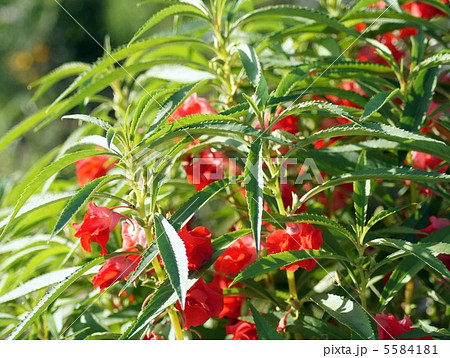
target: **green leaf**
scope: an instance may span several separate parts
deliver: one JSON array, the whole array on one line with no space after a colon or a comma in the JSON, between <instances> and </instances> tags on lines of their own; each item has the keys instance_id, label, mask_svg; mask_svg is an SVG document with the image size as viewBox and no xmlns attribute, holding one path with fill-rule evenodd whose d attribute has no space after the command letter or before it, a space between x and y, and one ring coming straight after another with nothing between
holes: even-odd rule
<instances>
[{"instance_id":1,"label":"green leaf","mask_svg":"<svg viewBox=\"0 0 450 358\"><path fill-rule=\"evenodd\" d=\"M376 338L372 328L369 317L360 305L351 299L346 298L332 294L323 294L312 297L311 300L314 302L339 322L348 327L362 339L372 340Z\"/></svg>"},{"instance_id":2,"label":"green leaf","mask_svg":"<svg viewBox=\"0 0 450 358\"><path fill-rule=\"evenodd\" d=\"M50 88L57 82L68 77L79 74L89 68L89 64L84 63L80 62L70 62L62 65L52 71L46 75L35 81L29 85L29 89L39 85L40 87L33 96L33 100L36 101Z\"/></svg>"},{"instance_id":3,"label":"green leaf","mask_svg":"<svg viewBox=\"0 0 450 358\"><path fill-rule=\"evenodd\" d=\"M104 259L102 256L91 261L87 264L77 269L49 291L27 315L7 338L7 340L12 340L19 339L24 330L30 326L41 314L45 312L48 307L73 283L80 277L84 275L88 270L102 262Z\"/></svg>"},{"instance_id":4,"label":"green leaf","mask_svg":"<svg viewBox=\"0 0 450 358\"><path fill-rule=\"evenodd\" d=\"M231 26L230 32L231 32L248 22L253 22L256 20L272 20L279 18L284 19L288 18L289 19L301 18L315 21L328 26L338 31L344 32L357 38L360 34L352 28L349 28L323 13L310 9L287 5L280 5L278 6L271 6L260 8L241 17Z\"/></svg>"},{"instance_id":5,"label":"green leaf","mask_svg":"<svg viewBox=\"0 0 450 358\"><path fill-rule=\"evenodd\" d=\"M0 241L1 243L1 238L5 235L12 221L13 221L20 209L30 197L33 193L36 190L49 178L54 174L59 172L62 169L78 160L88 157L93 156L105 154L111 155L111 153L94 149L96 150L88 150L80 151L68 154L60 158L49 165L45 168L36 176L30 181L17 202L12 213L7 220L9 220L5 227L0 236Z\"/></svg>"},{"instance_id":6,"label":"green leaf","mask_svg":"<svg viewBox=\"0 0 450 358\"><path fill-rule=\"evenodd\" d=\"M264 77L262 70L261 65L257 56L253 48L245 44L241 44L238 48L238 52L242 62L248 78L251 83L255 88L254 100L257 106L260 108L265 105L269 97L267 83Z\"/></svg>"},{"instance_id":7,"label":"green leaf","mask_svg":"<svg viewBox=\"0 0 450 358\"><path fill-rule=\"evenodd\" d=\"M264 185L263 174L262 143L261 139L256 139L252 144L249 152L245 169L245 180L244 180L250 221L257 252L259 252L260 247L263 204L263 191Z\"/></svg>"},{"instance_id":8,"label":"green leaf","mask_svg":"<svg viewBox=\"0 0 450 358\"><path fill-rule=\"evenodd\" d=\"M414 81L415 77L420 73L425 70L429 68L436 67L442 65L446 65L450 64L450 50L444 50L436 54L427 58L421 62L415 67L414 67L409 76L409 81Z\"/></svg>"},{"instance_id":9,"label":"green leaf","mask_svg":"<svg viewBox=\"0 0 450 358\"><path fill-rule=\"evenodd\" d=\"M410 242L397 239L390 239L378 238L380 239L370 240L367 244L371 246L380 246L391 247L402 250L409 253L413 255L438 272L444 276L450 277L450 272L442 262L434 256L430 250L424 245L418 244L414 244Z\"/></svg>"},{"instance_id":10,"label":"green leaf","mask_svg":"<svg viewBox=\"0 0 450 358\"><path fill-rule=\"evenodd\" d=\"M200 18L209 22L209 17L205 16L204 12L195 6L189 4L183 3L185 4L178 4L171 6L165 8L158 12L145 22L143 26L138 30L130 41L129 45L133 43L137 39L144 33L157 24L166 18L173 15L187 15Z\"/></svg>"},{"instance_id":11,"label":"green leaf","mask_svg":"<svg viewBox=\"0 0 450 358\"><path fill-rule=\"evenodd\" d=\"M76 267L72 267L44 274L34 278L22 284L16 288L5 293L4 295L0 296L0 304L20 298L22 298L29 294L33 292L57 283L65 279L68 275L72 274L79 269ZM83 273L83 275L87 275L95 273L95 268L90 270Z\"/></svg>"},{"instance_id":12,"label":"green leaf","mask_svg":"<svg viewBox=\"0 0 450 358\"><path fill-rule=\"evenodd\" d=\"M296 68L285 76L282 79L279 83L275 93L275 97L285 96L290 93L295 84L299 81L305 78L315 67L308 65L304 65Z\"/></svg>"},{"instance_id":13,"label":"green leaf","mask_svg":"<svg viewBox=\"0 0 450 358\"><path fill-rule=\"evenodd\" d=\"M349 259L345 257L322 251L314 250L295 250L291 251L286 251L266 256L259 259L246 269L236 276L232 284L269 272L276 270L284 266L303 260L319 258L322 259L332 259L336 260L349 261Z\"/></svg>"},{"instance_id":14,"label":"green leaf","mask_svg":"<svg viewBox=\"0 0 450 358\"><path fill-rule=\"evenodd\" d=\"M331 219L324 215L304 213L287 216L283 216L275 213L267 213L263 216L263 220L277 225L290 222L296 223L300 223L304 222L327 227L338 231L354 242L356 240L354 236L348 229L341 225L337 222Z\"/></svg>"},{"instance_id":15,"label":"green leaf","mask_svg":"<svg viewBox=\"0 0 450 358\"><path fill-rule=\"evenodd\" d=\"M390 91L380 92L371 97L364 108L364 111L362 117L361 115L360 121L364 121L367 119L380 109L392 98L400 91L398 89L394 89L396 90Z\"/></svg>"},{"instance_id":16,"label":"green leaf","mask_svg":"<svg viewBox=\"0 0 450 358\"><path fill-rule=\"evenodd\" d=\"M239 182L243 180L242 175L237 177L232 177L219 180L212 183L207 186L192 196L180 206L178 210L170 217L169 222L177 232L187 223L194 214L196 212L206 204L206 203L227 186L234 183Z\"/></svg>"},{"instance_id":17,"label":"green leaf","mask_svg":"<svg viewBox=\"0 0 450 358\"><path fill-rule=\"evenodd\" d=\"M64 209L59 218L53 230L51 235L52 237L60 232L60 231L73 217L87 201L91 198L95 191L102 187L105 184L111 181L116 179L123 178L122 175L108 175L98 178L94 179L92 182L88 183L82 188L78 191L76 195L71 199Z\"/></svg>"},{"instance_id":18,"label":"green leaf","mask_svg":"<svg viewBox=\"0 0 450 358\"><path fill-rule=\"evenodd\" d=\"M282 340L282 337L280 335L266 320L256 309L250 302L249 305L255 324L257 332L258 338L261 340Z\"/></svg>"},{"instance_id":19,"label":"green leaf","mask_svg":"<svg viewBox=\"0 0 450 358\"><path fill-rule=\"evenodd\" d=\"M317 111L324 114L329 113L337 117L343 117L355 123L355 124L359 124L358 120L347 112L343 107L339 106L329 103L321 101L306 101L289 107L277 116L275 120L269 125L272 126L277 122L283 118L289 115L293 114L297 114L305 112L308 113L313 113L313 111Z\"/></svg>"},{"instance_id":20,"label":"green leaf","mask_svg":"<svg viewBox=\"0 0 450 358\"><path fill-rule=\"evenodd\" d=\"M358 125L350 124L340 125L323 130L311 135L305 139L297 142L297 147L302 147L321 139L332 138L338 136L346 136L353 135L357 136L361 135L376 137L399 143L404 143L409 145L417 151L432 154L447 161L450 161L450 152L448 146L443 142L418 134L407 131L402 129L387 125L378 123L362 123Z\"/></svg>"},{"instance_id":21,"label":"green leaf","mask_svg":"<svg viewBox=\"0 0 450 358\"><path fill-rule=\"evenodd\" d=\"M155 241L150 244L150 245L143 253L140 261L134 272L132 274L123 287L120 292L120 294L126 290L144 271L151 264L153 260L159 254L159 249Z\"/></svg>"},{"instance_id":22,"label":"green leaf","mask_svg":"<svg viewBox=\"0 0 450 358\"><path fill-rule=\"evenodd\" d=\"M137 151L150 146L153 148L161 144L167 144L168 140L176 138L185 138L188 134L189 138L194 138L203 134L212 136L216 135L228 137L232 134L237 134L243 136L251 136L256 138L260 138L284 145L294 145L289 141L276 137L260 130L256 129L249 125L228 117L224 118L217 114L210 114L206 115L194 115L181 118L174 122L168 123L150 135L139 143L137 147L130 152L130 154L136 154ZM240 139L243 143L248 145L248 139L233 137L235 139Z\"/></svg>"},{"instance_id":23,"label":"green leaf","mask_svg":"<svg viewBox=\"0 0 450 358\"><path fill-rule=\"evenodd\" d=\"M160 214L154 214L156 239L161 257L166 271L179 300L182 308L184 309L185 299L186 299L188 275L188 260L185 246L183 241L179 236L177 232L169 222Z\"/></svg>"},{"instance_id":24,"label":"green leaf","mask_svg":"<svg viewBox=\"0 0 450 358\"><path fill-rule=\"evenodd\" d=\"M417 132L424 122L432 99L437 82L439 73L439 68L435 67L422 72L418 76L415 80L407 96L404 110L400 122L400 127L413 132Z\"/></svg>"},{"instance_id":25,"label":"green leaf","mask_svg":"<svg viewBox=\"0 0 450 358\"><path fill-rule=\"evenodd\" d=\"M0 230L11 224L17 220L23 217L32 212L57 203L68 200L75 195L75 192L62 192L64 193L52 194L39 195L33 196L25 205L24 204L11 221L11 216L7 217L0 222Z\"/></svg>"},{"instance_id":26,"label":"green leaf","mask_svg":"<svg viewBox=\"0 0 450 358\"><path fill-rule=\"evenodd\" d=\"M379 301L378 312L390 302L403 287L405 284L415 277L415 276L423 267L425 265L423 261L419 261L413 256L409 256L404 258L401 263L397 266L391 275L382 292L381 297Z\"/></svg>"},{"instance_id":27,"label":"green leaf","mask_svg":"<svg viewBox=\"0 0 450 358\"><path fill-rule=\"evenodd\" d=\"M70 93L96 75L100 73L111 65L115 64L120 61L128 57L147 50L166 45L180 43L187 46L190 44L195 44L197 48L203 48L214 52L213 48L204 42L193 37L181 36L170 36L166 37L159 37L148 39L134 43L128 47L123 46L107 54L94 63L90 68L77 77L67 89L62 93L58 97L52 104L49 109L52 109L54 105L58 103ZM120 71L124 75L129 75L120 68L110 73L111 74ZM96 84L95 80L92 85ZM102 76L106 78L108 75Z\"/></svg>"},{"instance_id":28,"label":"green leaf","mask_svg":"<svg viewBox=\"0 0 450 358\"><path fill-rule=\"evenodd\" d=\"M366 230L368 230L374 226L375 224L389 216L399 211L409 207L414 204L405 204L407 205L403 205L392 208L387 209L380 212L372 217L371 217L366 226Z\"/></svg>"},{"instance_id":29,"label":"green leaf","mask_svg":"<svg viewBox=\"0 0 450 358\"><path fill-rule=\"evenodd\" d=\"M356 220L356 224L358 236L359 236L363 233L366 222L368 204L370 193L370 180L366 180L362 181L353 181L353 198ZM367 159L366 152L362 151L359 158L357 165L355 169L358 170L364 169L367 165Z\"/></svg>"},{"instance_id":30,"label":"green leaf","mask_svg":"<svg viewBox=\"0 0 450 358\"><path fill-rule=\"evenodd\" d=\"M185 86L170 96L159 109L152 124L147 132L148 134L154 131L161 123L165 123L166 120L170 118L172 114L192 93L200 84L200 82L196 82ZM172 123L178 123L178 120L176 120Z\"/></svg>"},{"instance_id":31,"label":"green leaf","mask_svg":"<svg viewBox=\"0 0 450 358\"><path fill-rule=\"evenodd\" d=\"M295 209L297 209L310 198L323 191L331 187L342 184L362 180L380 179L391 180L402 180L421 181L425 182L429 181L436 182L442 181L443 182L450 182L450 175L424 171L411 168L377 168L373 169L366 169L351 173L347 173L340 176L341 177L334 178L319 185L309 191L301 197Z\"/></svg>"},{"instance_id":32,"label":"green leaf","mask_svg":"<svg viewBox=\"0 0 450 358\"><path fill-rule=\"evenodd\" d=\"M110 128L107 132L106 138L107 140L107 148L108 150L112 150L112 145L114 137L115 137L116 131L114 128Z\"/></svg>"},{"instance_id":33,"label":"green leaf","mask_svg":"<svg viewBox=\"0 0 450 358\"><path fill-rule=\"evenodd\" d=\"M62 117L63 121L65 119L73 119L82 121L95 124L96 125L102 128L107 131L112 127L109 124L103 120L102 119L87 115L81 114L75 114L71 115L67 115Z\"/></svg>"}]
</instances>

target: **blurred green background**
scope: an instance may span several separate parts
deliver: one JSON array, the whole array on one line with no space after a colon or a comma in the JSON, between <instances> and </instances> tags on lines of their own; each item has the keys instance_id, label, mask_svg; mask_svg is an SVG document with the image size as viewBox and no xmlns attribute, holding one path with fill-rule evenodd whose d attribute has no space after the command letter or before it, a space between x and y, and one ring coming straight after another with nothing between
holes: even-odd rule
<instances>
[{"instance_id":1,"label":"blurred green background","mask_svg":"<svg viewBox=\"0 0 450 358\"><path fill-rule=\"evenodd\" d=\"M137 7L138 0L58 0L63 7L75 18L73 19L61 8L55 0L0 0L0 137L15 125L25 118L51 102L69 85L68 81L58 83L36 103L32 100L33 90L28 89L28 85L62 64L71 61L80 61L90 63L103 55L103 49L73 20L76 19L99 43L104 44L108 35L113 48L128 42L139 27L156 12L168 5L162 0L155 0ZM75 121L56 121L38 132L29 132L0 153L0 193L21 179L22 173L26 172L32 163L62 142L77 125ZM294 0L296 4L313 8L321 2L330 0ZM277 0L246 0L259 5L264 5L280 2ZM159 24L157 30L170 28L172 19Z\"/></svg>"},{"instance_id":2,"label":"blurred green background","mask_svg":"<svg viewBox=\"0 0 450 358\"><path fill-rule=\"evenodd\" d=\"M94 62L104 52L54 0L0 0L0 136L4 135L10 128L24 118L55 98L56 94L68 83L61 83L36 103L31 100L33 91L27 89L29 84L63 63L70 61ZM136 7L137 0L61 0L60 2L75 19L80 22L95 39L103 44L108 34L113 47L126 43L137 29L156 11L164 5L159 3ZM32 162L64 140L77 123L66 121L56 121L51 125L41 130L38 135L31 132L14 143L1 153L0 175L3 180L20 180L20 174L29 167Z\"/></svg>"}]
</instances>

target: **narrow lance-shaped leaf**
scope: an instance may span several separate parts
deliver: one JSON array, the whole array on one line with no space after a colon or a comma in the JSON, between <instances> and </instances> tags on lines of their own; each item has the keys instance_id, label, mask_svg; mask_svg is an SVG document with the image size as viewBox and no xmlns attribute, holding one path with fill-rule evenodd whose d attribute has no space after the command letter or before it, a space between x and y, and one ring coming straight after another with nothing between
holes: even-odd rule
<instances>
[{"instance_id":1,"label":"narrow lance-shaped leaf","mask_svg":"<svg viewBox=\"0 0 450 358\"><path fill-rule=\"evenodd\" d=\"M152 262L159 252L159 250L156 242L154 240L151 245L145 250L141 257L141 259L138 265L133 273L121 290L120 294L126 290L144 271Z\"/></svg>"},{"instance_id":2,"label":"narrow lance-shaped leaf","mask_svg":"<svg viewBox=\"0 0 450 358\"><path fill-rule=\"evenodd\" d=\"M382 307L386 306L395 296L402 288L409 281L422 269L425 264L423 261L418 260L412 255L403 259L403 260L395 269L391 275L382 292L377 311L380 311Z\"/></svg>"},{"instance_id":3,"label":"narrow lance-shaped leaf","mask_svg":"<svg viewBox=\"0 0 450 358\"><path fill-rule=\"evenodd\" d=\"M67 288L87 271L91 268L101 263L104 259L102 256L93 260L87 264L81 267L67 277L46 294L44 296L38 303L19 324L10 335L7 339L12 340L18 339L23 332L27 328L52 304Z\"/></svg>"},{"instance_id":4,"label":"narrow lance-shaped leaf","mask_svg":"<svg viewBox=\"0 0 450 358\"><path fill-rule=\"evenodd\" d=\"M104 154L110 154L112 153L98 150L85 150L68 154L60 158L49 165L45 168L35 177L31 180L17 202L15 207L12 213L8 218L8 222L5 227L0 237L0 242L2 237L6 234L7 230L19 211L20 209L31 196L35 190L54 174L58 172L62 169L76 161L87 157L99 155Z\"/></svg>"},{"instance_id":5,"label":"narrow lance-shaped leaf","mask_svg":"<svg viewBox=\"0 0 450 358\"><path fill-rule=\"evenodd\" d=\"M279 269L281 267L303 260L314 259L318 258L323 259L332 259L344 261L349 261L349 258L323 251L313 250L293 250L273 254L261 258L235 277L233 284L259 275Z\"/></svg>"},{"instance_id":6,"label":"narrow lance-shaped leaf","mask_svg":"<svg viewBox=\"0 0 450 358\"><path fill-rule=\"evenodd\" d=\"M363 114L360 119L360 121L364 121L371 117L374 113L381 109L388 101L396 95L399 91L398 89L393 90L395 91L390 91L380 92L371 97L364 108L364 110Z\"/></svg>"},{"instance_id":7,"label":"narrow lance-shaped leaf","mask_svg":"<svg viewBox=\"0 0 450 358\"><path fill-rule=\"evenodd\" d=\"M312 189L302 196L294 209L296 210L311 197L331 187L350 182L361 180L377 179L394 180L408 180L426 182L430 181L433 182L450 182L450 175L433 172L429 172L410 168L377 168L373 169L368 169L362 170L352 173L347 173L336 178L334 178Z\"/></svg>"},{"instance_id":8,"label":"narrow lance-shaped leaf","mask_svg":"<svg viewBox=\"0 0 450 358\"><path fill-rule=\"evenodd\" d=\"M259 252L260 247L263 205L263 189L264 185L263 176L263 171L262 164L263 166L262 151L262 140L259 138L252 143L248 156L244 174L245 176L245 188L251 226L255 242L257 252Z\"/></svg>"},{"instance_id":9,"label":"narrow lance-shaped leaf","mask_svg":"<svg viewBox=\"0 0 450 358\"><path fill-rule=\"evenodd\" d=\"M166 120L170 118L172 114L178 107L182 102L186 100L195 89L200 83L198 81L197 83L193 83L185 86L170 96L162 105L156 114L155 118L149 129L147 133L151 133L162 123ZM145 139L147 136L143 138Z\"/></svg>"},{"instance_id":10,"label":"narrow lance-shaped leaf","mask_svg":"<svg viewBox=\"0 0 450 358\"><path fill-rule=\"evenodd\" d=\"M434 92L436 86L439 73L439 67L435 67L422 72L419 75L415 80L409 92L407 97L404 111L400 121L401 128L415 132L417 132L425 120Z\"/></svg>"},{"instance_id":11,"label":"narrow lance-shaped leaf","mask_svg":"<svg viewBox=\"0 0 450 358\"><path fill-rule=\"evenodd\" d=\"M193 215L211 199L221 191L227 186L233 183L239 182L243 180L243 176L237 176L239 177L234 177L222 179L214 182L210 184L192 196L180 206L176 212L172 215L169 221L176 231L179 231L189 220Z\"/></svg>"},{"instance_id":12,"label":"narrow lance-shaped leaf","mask_svg":"<svg viewBox=\"0 0 450 358\"><path fill-rule=\"evenodd\" d=\"M188 271L188 260L184 243L170 223L160 214L155 214L154 218L155 224L156 241L167 273L171 283L178 297L182 308L184 309L185 300L187 291Z\"/></svg>"},{"instance_id":13,"label":"narrow lance-shaped leaf","mask_svg":"<svg viewBox=\"0 0 450 358\"><path fill-rule=\"evenodd\" d=\"M250 302L249 305L255 324L259 340L282 340L282 337L280 335L266 320Z\"/></svg>"},{"instance_id":14,"label":"narrow lance-shaped leaf","mask_svg":"<svg viewBox=\"0 0 450 358\"><path fill-rule=\"evenodd\" d=\"M261 65L254 49L247 45L241 44L238 49L238 52L242 62L248 78L251 83L255 88L254 100L257 106L260 108L265 105L269 97L268 92L267 83L264 77L262 70Z\"/></svg>"},{"instance_id":15,"label":"narrow lance-shaped leaf","mask_svg":"<svg viewBox=\"0 0 450 358\"><path fill-rule=\"evenodd\" d=\"M359 304L351 299L331 294L323 294L314 296L310 299L338 321L348 327L362 339L367 339L371 340L375 339L375 335L371 326L369 317Z\"/></svg>"},{"instance_id":16,"label":"narrow lance-shaped leaf","mask_svg":"<svg viewBox=\"0 0 450 358\"><path fill-rule=\"evenodd\" d=\"M414 244L410 242L398 239L390 239L380 238L368 242L368 245L373 246L380 246L391 247L403 250L413 255L438 272L443 276L450 277L450 272L442 262L434 256L430 250L425 246L427 245Z\"/></svg>"},{"instance_id":17,"label":"narrow lance-shaped leaf","mask_svg":"<svg viewBox=\"0 0 450 358\"><path fill-rule=\"evenodd\" d=\"M384 210L375 215L371 217L366 226L366 230L370 229L372 227L378 222L395 213L406 208L414 204L407 204L405 205L399 206L392 208Z\"/></svg>"},{"instance_id":18,"label":"narrow lance-shaped leaf","mask_svg":"<svg viewBox=\"0 0 450 358\"><path fill-rule=\"evenodd\" d=\"M118 179L123 177L120 175L109 175L94 179L92 182L88 183L82 188L78 191L76 195L71 199L64 209L59 218L52 232L52 237L60 232L60 231L73 217L87 201L91 198L95 191L105 184L113 180Z\"/></svg>"},{"instance_id":19,"label":"narrow lance-shaped leaf","mask_svg":"<svg viewBox=\"0 0 450 358\"><path fill-rule=\"evenodd\" d=\"M362 181L357 181L353 182L353 197L355 212L356 220L356 224L358 235L361 235L364 229L366 222L367 211L368 203L370 192L370 180L364 180ZM362 151L359 158L356 168L356 170L364 169L367 165L367 158L366 151Z\"/></svg>"},{"instance_id":20,"label":"narrow lance-shaped leaf","mask_svg":"<svg viewBox=\"0 0 450 358\"><path fill-rule=\"evenodd\" d=\"M72 119L79 120L85 122L92 123L98 126L107 131L112 127L109 124L103 120L99 118L87 115L81 114L74 114L72 115L67 115L62 117L62 119Z\"/></svg>"},{"instance_id":21,"label":"narrow lance-shaped leaf","mask_svg":"<svg viewBox=\"0 0 450 358\"><path fill-rule=\"evenodd\" d=\"M207 16L205 16L204 12L195 6L185 3L183 4L178 4L165 8L158 12L154 15L138 30L130 41L129 45L136 41L141 35L160 22L166 18L173 15L187 15L201 18L202 19L209 20Z\"/></svg>"}]
</instances>

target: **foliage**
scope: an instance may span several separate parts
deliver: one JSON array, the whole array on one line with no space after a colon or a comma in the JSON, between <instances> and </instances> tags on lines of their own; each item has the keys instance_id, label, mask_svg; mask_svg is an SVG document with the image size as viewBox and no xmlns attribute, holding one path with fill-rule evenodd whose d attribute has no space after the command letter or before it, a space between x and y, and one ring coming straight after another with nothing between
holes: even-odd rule
<instances>
[{"instance_id":1,"label":"foliage","mask_svg":"<svg viewBox=\"0 0 450 358\"><path fill-rule=\"evenodd\" d=\"M319 1L312 10L289 2L283 5L264 5L257 1L217 0L170 0L161 10L153 13L127 44L114 48L105 47L103 56L91 64L73 62L63 65L34 83L36 96L44 96L54 84L70 82L66 88L0 137L2 151L33 130L35 136L57 119L76 127L63 143L36 162L17 184L0 188L0 337L12 339L79 339L222 338L241 339L235 325L246 326L246 338L273 339L376 339L391 334L380 318L383 314L410 315L416 327L434 338L448 338L450 299L448 292L450 244L448 150L450 131L448 104L448 8L434 0L425 2L440 7L432 19L412 16L402 1L392 1L388 9L373 1L346 4L340 1ZM203 313L190 311L202 291ZM147 13L146 6L157 1L140 1L141 11Z\"/></svg>"}]
</instances>

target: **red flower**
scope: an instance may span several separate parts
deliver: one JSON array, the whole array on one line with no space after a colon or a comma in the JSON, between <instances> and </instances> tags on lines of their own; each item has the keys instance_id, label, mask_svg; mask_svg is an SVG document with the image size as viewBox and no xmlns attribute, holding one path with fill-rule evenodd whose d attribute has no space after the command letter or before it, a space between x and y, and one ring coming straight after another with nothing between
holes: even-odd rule
<instances>
[{"instance_id":1,"label":"red flower","mask_svg":"<svg viewBox=\"0 0 450 358\"><path fill-rule=\"evenodd\" d=\"M106 175L108 171L112 169L115 165L116 161L111 159L113 157L106 155L99 155L79 160L75 162L76 167L77 183L81 187L95 179Z\"/></svg>"},{"instance_id":2,"label":"red flower","mask_svg":"<svg viewBox=\"0 0 450 358\"><path fill-rule=\"evenodd\" d=\"M434 216L431 216L430 218L430 222L431 224L427 227L419 230L421 231L429 234L437 230L447 226L450 225L450 220L446 218L438 218Z\"/></svg>"},{"instance_id":3,"label":"red flower","mask_svg":"<svg viewBox=\"0 0 450 358\"><path fill-rule=\"evenodd\" d=\"M83 222L81 224L73 223L73 226L76 231L74 236L80 238L81 246L88 252L92 252L91 247L91 242L96 242L101 248L101 255L107 254L106 246L109 239L109 233L113 231L122 215L114 212L106 207L97 207L93 201L88 204L88 209L87 214L85 214Z\"/></svg>"},{"instance_id":4,"label":"red flower","mask_svg":"<svg viewBox=\"0 0 450 358\"><path fill-rule=\"evenodd\" d=\"M273 232L267 237L266 246L268 253L271 254L287 251L309 249L319 249L323 242L322 235L322 230L315 228L312 224L306 223L287 223L286 226L287 226L286 230L277 230ZM306 260L302 260L280 268L283 269L294 272L300 267L304 268L310 272L315 267L316 259L308 259Z\"/></svg>"},{"instance_id":5,"label":"red flower","mask_svg":"<svg viewBox=\"0 0 450 358\"><path fill-rule=\"evenodd\" d=\"M409 2L402 5L403 8L409 12L414 16L416 17L420 17L424 19L429 19L435 16L445 16L445 13L438 9L432 6L422 2L414 1L413 2ZM445 3L448 3L448 0L444 0L441 2Z\"/></svg>"},{"instance_id":6,"label":"red flower","mask_svg":"<svg viewBox=\"0 0 450 358\"><path fill-rule=\"evenodd\" d=\"M405 316L402 321L399 322L397 318L390 313L387 315L383 313L374 316L375 321L378 323L378 331L380 340L391 340L397 336L408 332L412 330L412 322L409 317L410 316ZM422 340L432 339L431 335L419 338L414 338Z\"/></svg>"},{"instance_id":7,"label":"red flower","mask_svg":"<svg viewBox=\"0 0 450 358\"><path fill-rule=\"evenodd\" d=\"M299 119L296 117L292 115L287 115L289 116L284 117L279 120L271 127L271 131L273 131L279 129L286 131L292 134L296 134L299 130L298 129L298 123ZM283 107L279 106L276 111L273 118L277 118L283 111ZM269 116L268 112L266 116L269 120Z\"/></svg>"},{"instance_id":8,"label":"red flower","mask_svg":"<svg viewBox=\"0 0 450 358\"><path fill-rule=\"evenodd\" d=\"M226 333L228 334L232 334L233 336L232 340L257 340L259 339L257 334L256 327L253 323L251 323L244 321L240 321L233 325L231 325L226 327Z\"/></svg>"},{"instance_id":9,"label":"red flower","mask_svg":"<svg viewBox=\"0 0 450 358\"><path fill-rule=\"evenodd\" d=\"M241 307L246 298L242 296L224 296L224 305L222 310L218 316L220 318L227 317L231 319L236 319L240 316L241 312ZM223 290L229 287L232 281L231 279L225 276L219 274L215 274L213 282L215 284ZM243 286L238 283L233 287L239 286Z\"/></svg>"},{"instance_id":10,"label":"red flower","mask_svg":"<svg viewBox=\"0 0 450 358\"><path fill-rule=\"evenodd\" d=\"M450 272L450 254L439 254L437 257L446 267Z\"/></svg>"},{"instance_id":11,"label":"red flower","mask_svg":"<svg viewBox=\"0 0 450 358\"><path fill-rule=\"evenodd\" d=\"M148 248L148 243L146 237L144 229L138 224L136 220L132 219L128 219L122 223L122 232L123 246L122 251L139 251L136 245L140 245L144 249Z\"/></svg>"},{"instance_id":12,"label":"red flower","mask_svg":"<svg viewBox=\"0 0 450 358\"><path fill-rule=\"evenodd\" d=\"M199 157L197 160L190 156L184 166L187 176L188 183L194 184L197 191L201 190L205 187L213 182L224 178L224 172L229 162L229 158L224 155L223 153L215 151L213 152L210 148L206 148L199 153Z\"/></svg>"},{"instance_id":13,"label":"red flower","mask_svg":"<svg viewBox=\"0 0 450 358\"><path fill-rule=\"evenodd\" d=\"M412 151L412 157L413 167L417 169L423 170L425 171L429 169L432 170L443 162L443 160L430 154L420 152ZM448 168L448 166L444 166L446 167L441 168L438 172L444 173Z\"/></svg>"},{"instance_id":14,"label":"red flower","mask_svg":"<svg viewBox=\"0 0 450 358\"><path fill-rule=\"evenodd\" d=\"M190 231L189 232L185 225L178 233L180 237L183 241L185 245L188 259L188 266L189 270L197 270L201 267L203 263L211 258L213 251L211 240L211 234L207 228L202 226L199 226Z\"/></svg>"},{"instance_id":15,"label":"red flower","mask_svg":"<svg viewBox=\"0 0 450 358\"><path fill-rule=\"evenodd\" d=\"M391 51L394 58L396 62L399 62L402 57L405 56L405 51L399 50L396 46L398 39L399 38L389 31L388 33L377 36L377 40L387 46ZM383 58L376 53L376 49L370 45L365 45L361 50L357 56L357 60L364 62L377 63L385 65L390 65Z\"/></svg>"},{"instance_id":16,"label":"red flower","mask_svg":"<svg viewBox=\"0 0 450 358\"><path fill-rule=\"evenodd\" d=\"M214 267L217 272L227 275L235 276L239 271L247 267L254 262L257 256L255 244L252 233L240 238L227 248L223 254L217 259Z\"/></svg>"},{"instance_id":17,"label":"red flower","mask_svg":"<svg viewBox=\"0 0 450 358\"><path fill-rule=\"evenodd\" d=\"M94 288L100 287L101 291L118 281L124 280L130 273L136 269L137 265L140 260L140 256L119 256L108 259L104 265L100 269L98 273L94 276L92 281L94 285Z\"/></svg>"},{"instance_id":18,"label":"red flower","mask_svg":"<svg viewBox=\"0 0 450 358\"><path fill-rule=\"evenodd\" d=\"M217 112L209 103L205 98L199 97L198 98L197 93L193 93L171 116L168 120L169 123L174 121L180 118L196 114L212 114Z\"/></svg>"},{"instance_id":19,"label":"red flower","mask_svg":"<svg viewBox=\"0 0 450 358\"><path fill-rule=\"evenodd\" d=\"M353 183L346 183L341 185L334 187L332 195L332 206L334 212L343 208L347 205L348 200L353 192ZM326 194L322 192L319 196L319 202L323 203L329 209L329 203Z\"/></svg>"},{"instance_id":20,"label":"red flower","mask_svg":"<svg viewBox=\"0 0 450 358\"><path fill-rule=\"evenodd\" d=\"M149 335L147 335L142 339L145 340L164 340L164 337L159 335L153 331L151 331Z\"/></svg>"},{"instance_id":21,"label":"red flower","mask_svg":"<svg viewBox=\"0 0 450 358\"><path fill-rule=\"evenodd\" d=\"M185 308L183 312L184 320L184 329L187 329L204 324L209 318L216 316L223 310L223 294L221 289L215 283L205 283L201 277L188 291L186 297ZM181 311L181 306L178 300L176 305L177 309Z\"/></svg>"}]
</instances>

